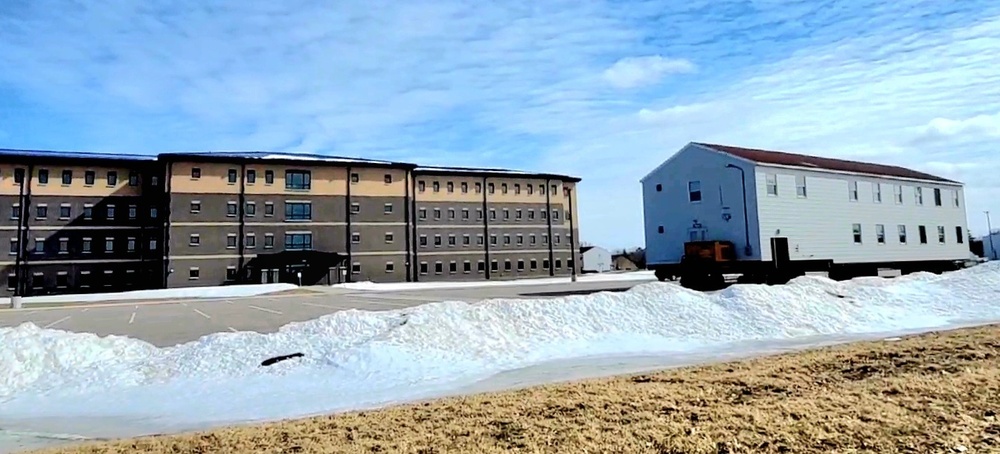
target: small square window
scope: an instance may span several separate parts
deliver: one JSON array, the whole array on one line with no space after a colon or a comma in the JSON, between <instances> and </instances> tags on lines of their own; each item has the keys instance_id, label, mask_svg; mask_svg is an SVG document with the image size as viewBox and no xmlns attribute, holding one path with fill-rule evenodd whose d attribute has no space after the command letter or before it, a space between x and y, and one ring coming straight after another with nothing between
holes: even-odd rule
<instances>
[{"instance_id":1,"label":"small square window","mask_svg":"<svg viewBox=\"0 0 1000 454\"><path fill-rule=\"evenodd\" d=\"M107 185L110 186L116 186L118 183L118 176L116 171L108 171L106 177Z\"/></svg>"},{"instance_id":2,"label":"small square window","mask_svg":"<svg viewBox=\"0 0 1000 454\"><path fill-rule=\"evenodd\" d=\"M72 182L73 175L71 170L63 170L62 173L62 184L65 185L70 185Z\"/></svg>"},{"instance_id":3,"label":"small square window","mask_svg":"<svg viewBox=\"0 0 1000 454\"><path fill-rule=\"evenodd\" d=\"M201 169L197 167L193 167L191 170L191 178L194 179L199 179L201 176Z\"/></svg>"}]
</instances>

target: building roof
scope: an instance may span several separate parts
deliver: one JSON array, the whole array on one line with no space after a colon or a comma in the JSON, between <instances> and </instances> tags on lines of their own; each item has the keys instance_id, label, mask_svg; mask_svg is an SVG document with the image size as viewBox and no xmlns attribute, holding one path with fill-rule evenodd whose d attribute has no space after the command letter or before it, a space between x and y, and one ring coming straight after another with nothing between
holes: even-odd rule
<instances>
[{"instance_id":1,"label":"building roof","mask_svg":"<svg viewBox=\"0 0 1000 454\"><path fill-rule=\"evenodd\" d=\"M133 161L156 161L156 155L127 154L88 152L64 151L9 149L0 148L0 157L29 159L33 158L38 159L90 160L107 160L120 161L124 160Z\"/></svg>"},{"instance_id":2,"label":"building roof","mask_svg":"<svg viewBox=\"0 0 1000 454\"><path fill-rule=\"evenodd\" d=\"M793 153L747 148L716 144L694 143L694 144L758 163L788 166L824 170L837 171L912 179L958 184L959 182L903 167L872 163L806 155Z\"/></svg>"},{"instance_id":3,"label":"building roof","mask_svg":"<svg viewBox=\"0 0 1000 454\"><path fill-rule=\"evenodd\" d=\"M420 173L436 175L454 174L467 175L500 177L517 178L541 178L552 179L569 182L580 182L581 178L572 176L549 173L540 173L498 168L453 167L431 166L418 166L415 170L416 173Z\"/></svg>"},{"instance_id":4,"label":"building roof","mask_svg":"<svg viewBox=\"0 0 1000 454\"><path fill-rule=\"evenodd\" d=\"M580 253L585 253L589 251L590 250L595 248L595 246L581 246L580 249Z\"/></svg>"},{"instance_id":5,"label":"building roof","mask_svg":"<svg viewBox=\"0 0 1000 454\"><path fill-rule=\"evenodd\" d=\"M159 154L160 159L167 161L173 161L191 159L218 161L231 161L235 160L244 161L298 162L306 162L345 165L357 164L358 165L387 166L411 168L417 167L413 164L391 161L302 153L280 153L264 151L203 151L199 152L171 152Z\"/></svg>"}]
</instances>

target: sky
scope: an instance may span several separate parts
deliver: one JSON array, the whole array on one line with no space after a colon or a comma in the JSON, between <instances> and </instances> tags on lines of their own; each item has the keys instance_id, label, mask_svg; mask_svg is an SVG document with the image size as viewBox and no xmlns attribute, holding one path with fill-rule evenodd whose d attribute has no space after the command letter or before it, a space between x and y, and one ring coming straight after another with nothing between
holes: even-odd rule
<instances>
[{"instance_id":1,"label":"sky","mask_svg":"<svg viewBox=\"0 0 1000 454\"><path fill-rule=\"evenodd\" d=\"M505 1L441 0L289 1L205 0L194 1L4 0L0 2L0 147L151 154L168 151L247 150L323 153L439 165L496 166L579 176L580 240L614 249L643 245L640 179L690 141L711 142L902 165L965 182L969 226L973 233L986 234L986 209L1000 227L1000 2L989 0L684 0L587 0Z\"/></svg>"}]
</instances>

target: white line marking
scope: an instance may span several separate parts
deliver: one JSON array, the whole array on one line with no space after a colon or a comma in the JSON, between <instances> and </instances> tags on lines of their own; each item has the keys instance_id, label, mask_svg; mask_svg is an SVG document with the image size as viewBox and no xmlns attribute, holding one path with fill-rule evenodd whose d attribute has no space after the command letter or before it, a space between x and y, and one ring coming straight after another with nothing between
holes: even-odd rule
<instances>
[{"instance_id":1,"label":"white line marking","mask_svg":"<svg viewBox=\"0 0 1000 454\"><path fill-rule=\"evenodd\" d=\"M88 308L83 308L81 312L86 312L90 309Z\"/></svg>"},{"instance_id":2,"label":"white line marking","mask_svg":"<svg viewBox=\"0 0 1000 454\"><path fill-rule=\"evenodd\" d=\"M300 304L308 306L326 308L342 310L346 310L349 309L344 307L338 306L329 305L317 303L300 302Z\"/></svg>"},{"instance_id":3,"label":"white line marking","mask_svg":"<svg viewBox=\"0 0 1000 454\"><path fill-rule=\"evenodd\" d=\"M185 303L183 302L182 302L180 304L185 307L189 306Z\"/></svg>"},{"instance_id":4,"label":"white line marking","mask_svg":"<svg viewBox=\"0 0 1000 454\"><path fill-rule=\"evenodd\" d=\"M231 327L228 327L228 329L232 332L238 332L235 328Z\"/></svg>"},{"instance_id":5,"label":"white line marking","mask_svg":"<svg viewBox=\"0 0 1000 454\"><path fill-rule=\"evenodd\" d=\"M193 309L194 312L206 318L207 319L211 319L211 317L203 312L197 309Z\"/></svg>"},{"instance_id":6,"label":"white line marking","mask_svg":"<svg viewBox=\"0 0 1000 454\"><path fill-rule=\"evenodd\" d=\"M132 312L128 322L128 324L133 324L134 321L136 316L136 312Z\"/></svg>"},{"instance_id":7,"label":"white line marking","mask_svg":"<svg viewBox=\"0 0 1000 454\"><path fill-rule=\"evenodd\" d=\"M55 321L47 325L43 326L43 329L48 329L52 327L69 319L70 317L71 316L67 316L63 318Z\"/></svg>"},{"instance_id":8,"label":"white line marking","mask_svg":"<svg viewBox=\"0 0 1000 454\"><path fill-rule=\"evenodd\" d=\"M33 310L28 312L24 315L30 315L38 312L37 310Z\"/></svg>"},{"instance_id":9,"label":"white line marking","mask_svg":"<svg viewBox=\"0 0 1000 454\"><path fill-rule=\"evenodd\" d=\"M252 305L248 305L247 307L262 311L271 313L273 314L282 315L282 312L275 310L260 307Z\"/></svg>"},{"instance_id":10,"label":"white line marking","mask_svg":"<svg viewBox=\"0 0 1000 454\"><path fill-rule=\"evenodd\" d=\"M234 302L230 300L225 300L227 301L223 301L227 304L232 304L230 305L234 304Z\"/></svg>"}]
</instances>

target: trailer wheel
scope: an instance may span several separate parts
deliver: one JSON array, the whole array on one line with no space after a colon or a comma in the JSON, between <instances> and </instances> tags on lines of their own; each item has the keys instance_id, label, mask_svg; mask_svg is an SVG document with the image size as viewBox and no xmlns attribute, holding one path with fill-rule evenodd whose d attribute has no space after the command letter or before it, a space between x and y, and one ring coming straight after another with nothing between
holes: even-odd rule
<instances>
[{"instance_id":1,"label":"trailer wheel","mask_svg":"<svg viewBox=\"0 0 1000 454\"><path fill-rule=\"evenodd\" d=\"M668 280L673 280L673 275L663 268L657 268L654 273L655 277L661 282Z\"/></svg>"}]
</instances>

